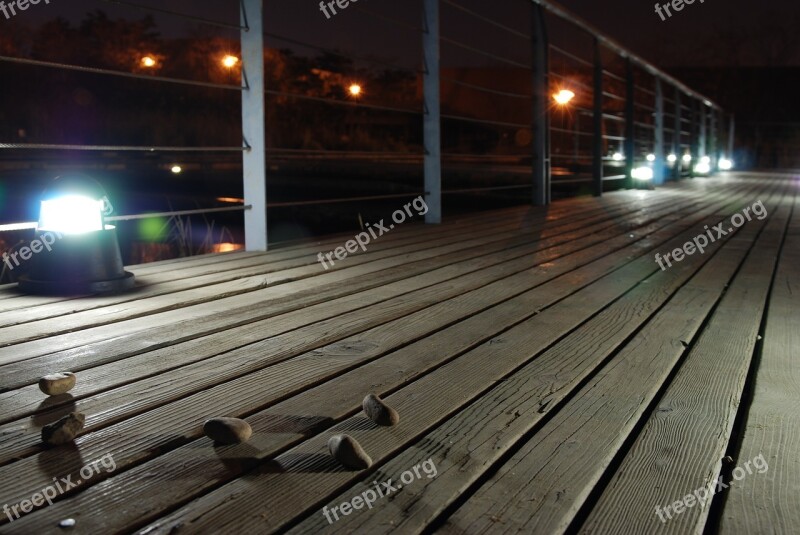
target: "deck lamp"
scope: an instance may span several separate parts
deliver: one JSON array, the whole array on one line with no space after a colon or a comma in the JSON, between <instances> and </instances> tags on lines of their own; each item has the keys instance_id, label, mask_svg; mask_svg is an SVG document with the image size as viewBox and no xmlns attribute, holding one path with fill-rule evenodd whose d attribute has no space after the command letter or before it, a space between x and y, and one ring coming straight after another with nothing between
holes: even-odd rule
<instances>
[{"instance_id":1,"label":"deck lamp","mask_svg":"<svg viewBox=\"0 0 800 535\"><path fill-rule=\"evenodd\" d=\"M110 207L106 194L100 184L88 177L79 174L56 178L42 196L36 234L28 271L19 281L20 290L27 293L45 295L84 295L117 292L130 289L135 285L134 275L124 270L115 227L106 223L105 219Z\"/></svg>"}]
</instances>

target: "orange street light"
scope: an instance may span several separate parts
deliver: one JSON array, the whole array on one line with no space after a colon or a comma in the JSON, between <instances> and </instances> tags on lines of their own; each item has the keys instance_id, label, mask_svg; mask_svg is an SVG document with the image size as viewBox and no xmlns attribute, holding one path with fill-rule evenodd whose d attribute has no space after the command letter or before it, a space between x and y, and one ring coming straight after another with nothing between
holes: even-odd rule
<instances>
[{"instance_id":1,"label":"orange street light","mask_svg":"<svg viewBox=\"0 0 800 535\"><path fill-rule=\"evenodd\" d=\"M238 64L239 60L240 59L235 56L229 55L225 55L222 60L223 67L224 66L228 68L232 68Z\"/></svg>"},{"instance_id":2,"label":"orange street light","mask_svg":"<svg viewBox=\"0 0 800 535\"><path fill-rule=\"evenodd\" d=\"M146 68L150 68L155 67L157 63L156 59L151 56L146 56L142 57L140 62L142 66Z\"/></svg>"},{"instance_id":3,"label":"orange street light","mask_svg":"<svg viewBox=\"0 0 800 535\"><path fill-rule=\"evenodd\" d=\"M356 97L360 96L362 92L362 86L356 83L354 83L350 85L348 89L351 96Z\"/></svg>"},{"instance_id":4,"label":"orange street light","mask_svg":"<svg viewBox=\"0 0 800 535\"><path fill-rule=\"evenodd\" d=\"M556 103L563 106L567 104L575 97L575 93L573 91L566 89L562 89L554 94L553 97Z\"/></svg>"}]
</instances>

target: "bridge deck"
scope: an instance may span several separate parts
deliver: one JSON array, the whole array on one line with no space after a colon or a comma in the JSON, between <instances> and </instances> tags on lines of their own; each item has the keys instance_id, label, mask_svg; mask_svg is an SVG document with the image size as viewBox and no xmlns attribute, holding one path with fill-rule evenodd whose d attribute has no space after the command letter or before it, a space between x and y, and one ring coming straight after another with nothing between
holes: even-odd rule
<instances>
[{"instance_id":1,"label":"bridge deck","mask_svg":"<svg viewBox=\"0 0 800 535\"><path fill-rule=\"evenodd\" d=\"M546 209L526 207L476 214L435 227L405 223L325 271L316 256L344 245L351 235L288 245L263 254L239 253L133 266L140 287L130 295L81 299L23 297L7 286L0 291L0 503L10 506L0 520L2 533L60 533L59 521L75 519L75 533L211 533L440 531L446 533L583 531L594 533L698 531L706 523L723 532L791 532L799 522L798 363L800 214L796 179L775 174L692 180L650 192L630 191L558 202ZM246 418L255 432L247 444L217 447L201 433L204 420L218 415ZM355 436L375 463L366 471L345 471L327 455L326 440L336 432ZM40 427L76 409L86 414L86 427L73 446L43 448ZM654 260L720 223L726 235L663 271ZM379 394L402 415L396 427L377 427L360 412L361 399L371 391ZM69 370L79 375L72 393L47 399L35 385L40 375ZM27 514L19 505L58 480L64 493ZM732 215L746 208L751 220L728 232ZM730 488L710 499L719 474Z\"/></svg>"}]
</instances>

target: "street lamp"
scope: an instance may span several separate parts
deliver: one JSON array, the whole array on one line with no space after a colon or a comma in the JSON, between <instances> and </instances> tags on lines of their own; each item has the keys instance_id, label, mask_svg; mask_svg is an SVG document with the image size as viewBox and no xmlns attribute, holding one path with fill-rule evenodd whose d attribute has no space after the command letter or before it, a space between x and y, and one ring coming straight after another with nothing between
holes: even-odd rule
<instances>
[{"instance_id":1,"label":"street lamp","mask_svg":"<svg viewBox=\"0 0 800 535\"><path fill-rule=\"evenodd\" d=\"M350 95L355 98L359 97L362 93L363 89L361 85L356 83L354 83L349 86L348 90Z\"/></svg>"},{"instance_id":2,"label":"street lamp","mask_svg":"<svg viewBox=\"0 0 800 535\"><path fill-rule=\"evenodd\" d=\"M225 55L222 60L222 65L227 68L231 69L232 68L238 64L239 60L240 59L235 56L229 55Z\"/></svg>"},{"instance_id":3,"label":"street lamp","mask_svg":"<svg viewBox=\"0 0 800 535\"><path fill-rule=\"evenodd\" d=\"M151 56L144 56L143 58L142 56L140 63L142 67L149 68L155 67L157 63L156 59Z\"/></svg>"},{"instance_id":4,"label":"street lamp","mask_svg":"<svg viewBox=\"0 0 800 535\"><path fill-rule=\"evenodd\" d=\"M41 197L40 216L36 229L37 241L48 245L46 253L41 247L31 259L29 272L20 278L19 289L26 293L45 295L81 295L116 292L131 289L134 285L134 275L124 270L115 227L105 223L105 217L110 207L105 191L96 181L81 175L71 175L57 178Z\"/></svg>"},{"instance_id":5,"label":"street lamp","mask_svg":"<svg viewBox=\"0 0 800 535\"><path fill-rule=\"evenodd\" d=\"M562 89L554 94L553 97L556 103L562 106L566 105L575 97L575 93L573 91L566 89Z\"/></svg>"}]
</instances>

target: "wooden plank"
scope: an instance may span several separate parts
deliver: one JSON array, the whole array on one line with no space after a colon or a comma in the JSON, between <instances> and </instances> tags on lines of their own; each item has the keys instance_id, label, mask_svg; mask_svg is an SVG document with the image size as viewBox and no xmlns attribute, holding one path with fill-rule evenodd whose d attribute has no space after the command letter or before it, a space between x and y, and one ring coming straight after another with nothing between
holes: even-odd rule
<instances>
[{"instance_id":1,"label":"wooden plank","mask_svg":"<svg viewBox=\"0 0 800 535\"><path fill-rule=\"evenodd\" d=\"M702 322L724 290L726 280L734 274L737 262L732 262L717 276L690 282L680 293L685 296L679 307L668 306L633 339L610 364L528 442L482 487L450 517L444 532L467 530L480 532L498 524L505 529L530 529L534 525L543 532L563 532L623 443L685 350L682 342L689 343L702 327ZM742 237L755 232L759 224L750 223L731 243L731 251L744 258L748 246L741 244ZM613 509L601 509L615 515L628 515L629 503ZM780 215L769 224L780 226ZM652 516L653 508L648 508L645 516ZM597 532L610 532L599 528ZM630 532L652 532L635 530Z\"/></svg>"},{"instance_id":2,"label":"wooden plank","mask_svg":"<svg viewBox=\"0 0 800 535\"><path fill-rule=\"evenodd\" d=\"M327 439L334 433L347 431L365 446L374 460L379 462L406 449L421 433L446 421L448 416L494 386L559 338L586 320L586 316L572 313L576 302L570 302L571 307L562 311L560 303L501 334L486 343L387 397L387 401L405 416L404 425L389 429L366 425L364 415L358 414L279 456L265 468L221 487L145 528L150 533L167 533L178 526L195 531L202 531L212 528L210 522L243 532L252 531L263 533L283 530L296 514L318 507L320 500L367 475L374 479L384 479L381 474L354 472L340 470L325 453ZM593 303L597 311L605 307L616 291L619 296L641 279L629 273L591 288L598 293L585 295L578 303ZM636 261L636 268L645 276L653 272L652 258L646 256ZM681 243L689 237L688 233L672 243Z\"/></svg>"},{"instance_id":3,"label":"wooden plank","mask_svg":"<svg viewBox=\"0 0 800 535\"><path fill-rule=\"evenodd\" d=\"M506 452L535 429L540 422L574 392L583 381L599 367L668 301L667 308L683 310L697 297L680 288L699 271L694 282L711 286L719 279L718 288L723 288L725 275L731 276L741 259L741 251L729 247L718 253L721 242L717 242L704 256L695 257L664 272L657 270L630 291L510 377L431 431L379 468L379 473L395 477L423 460L432 459L437 470L436 478L417 480L409 490L394 494L391 501L377 505L375 509L358 511L330 524L317 507L308 518L292 529L289 533L312 533L328 528L347 533L420 533L464 493L478 482L485 472L502 460ZM350 499L369 488L369 479L347 489L335 498L326 500L328 509ZM591 317L591 309L586 307L581 292L564 301L574 300L569 309L570 316ZM506 527L501 523L496 523L493 530Z\"/></svg>"},{"instance_id":4,"label":"wooden plank","mask_svg":"<svg viewBox=\"0 0 800 535\"><path fill-rule=\"evenodd\" d=\"M268 333L278 334L282 331L272 329L277 323L271 320L265 325L256 322L229 333L223 331L219 337L202 339L173 349L156 350L139 359L125 361L118 369L113 367L89 371L72 393L78 398L97 391L132 380L131 371L139 368L145 376L167 369L199 360L264 339ZM112 360L115 351L124 351L120 338L106 343L92 345L93 353L102 357L103 361L94 361L83 352L70 351L42 358L41 369L37 370L27 362L18 364L19 372L15 372L13 365L2 368L8 384L34 382L36 377L54 368L78 371ZM526 258L522 253L505 257L505 253L483 258L483 265L501 267L506 258L518 258L517 263L506 263L499 272L495 269L479 271L484 266L474 260L467 265L459 264L454 268L444 268L438 271L452 278L462 273L474 272L477 276L470 285L461 285L462 291L466 291L524 270L534 264L538 257ZM34 410L38 407L40 396L36 385L0 394L0 420L8 420L9 412ZM448 279L447 277L435 280L429 278L433 273L382 287L382 291L401 293L428 286ZM614 236L599 234L585 240L552 250L556 255L538 256L543 261L552 261L560 254L566 254ZM303 308L296 318L307 321L285 328L289 330L313 322L313 308ZM324 305L335 314L341 311L335 302ZM330 316L317 316L317 321ZM665 225L670 219L663 219ZM379 297L372 291L372 297Z\"/></svg>"},{"instance_id":5,"label":"wooden plank","mask_svg":"<svg viewBox=\"0 0 800 535\"><path fill-rule=\"evenodd\" d=\"M134 317L136 308L142 308L142 303L134 303L148 298L169 295L161 300L171 303L192 304L189 300L183 301L179 292L194 289L203 295L243 293L252 287L261 288L259 275L276 274L275 285L281 281L276 272L293 268L309 268L291 272L292 280L315 276L323 271L316 258L317 252L324 250L313 246L300 257L292 256L280 261L280 253L264 253L222 265L184 266L176 280L168 281L137 275L140 286L135 292L112 296L91 297L53 302L55 298L32 296L5 312L0 312L0 328L58 317L62 319L58 323L64 332L76 330L86 324L98 325L98 316L106 323L114 320L105 310L74 316L79 313L118 305L130 317ZM482 224L432 236L428 232L399 241L377 241L371 244L368 253L354 255L346 267L350 268L382 258L398 257L409 252L431 249L444 244L451 244L459 238L489 236L491 241L499 241L515 234L522 220L529 226L544 223L550 216L527 218L518 211L518 216L489 226ZM561 222L564 228L579 228L581 222L594 216L612 216L608 208L598 208L583 214L572 214L568 221ZM253 277L253 284L248 287L234 281L228 287L208 288L203 292L203 287ZM10 332L0 329L0 345L9 345L5 341ZM59 332L54 330L45 332L51 336ZM52 328L53 322L39 323ZM194 302L202 302L202 298L197 298ZM499 235L503 229L507 234Z\"/></svg>"},{"instance_id":6,"label":"wooden plank","mask_svg":"<svg viewBox=\"0 0 800 535\"><path fill-rule=\"evenodd\" d=\"M797 362L797 349L800 345L800 221L800 211L796 206L781 254L771 293L761 354L755 382L752 403L747 409L747 417L740 449L733 465L740 466L762 455L768 467L765 472L749 475L738 481L733 481L727 493L719 529L719 533L792 533L800 523L800 466L797 461L800 456L800 418L796 401L800 398L800 380Z\"/></svg>"},{"instance_id":7,"label":"wooden plank","mask_svg":"<svg viewBox=\"0 0 800 535\"><path fill-rule=\"evenodd\" d=\"M104 390L103 380L115 380L123 384L133 380L137 370L145 378L155 374L161 366L167 373L125 386L113 392L103 392L95 404L92 399L79 402L78 408L88 414L95 413L103 415L87 422L87 431L109 424L147 409L147 403L157 406L179 395L187 395L243 374L250 365L252 372L278 358L285 359L309 348L297 346L296 339L311 340L321 344L346 334L330 325L344 321L350 331L367 328L376 322L387 321L400 313L410 313L431 303L439 303L425 312L426 318L404 318L399 326L390 324L381 328L390 332L401 330L403 343L411 342L433 329L443 326L521 293L532 285L540 284L593 259L603 258L615 247L627 245L631 236L627 234L607 242L597 250L588 250L566 257L559 267L532 273L528 268L540 261L555 259L549 256L523 258L518 267L520 273L507 278L480 273L473 275L476 287L496 278L501 279L468 295L461 295L465 288L448 283L441 290L431 287L368 308L362 303L351 316L361 317L360 321L338 314L320 325L312 325L307 336L284 326L285 334L262 343L227 352L222 344L231 343L241 344L243 338L252 337L257 341L281 331L281 322L291 318L270 320L269 324L249 326L245 332L225 333L212 343L208 340L198 340L169 350L127 361L114 369L92 370L96 375L82 373L79 388L85 383L95 390ZM0 428L0 433L8 438L0 458L0 464L37 451L41 447L34 432L36 423L32 421L10 422ZM41 397L36 386L30 386L25 393L18 390L5 395L4 407L12 407L22 399L28 399L30 410L38 410L36 421L56 419L74 408L76 401L82 397L79 392L67 402L54 403L45 412L38 406ZM669 235L674 229L657 231L654 227L641 230L642 235L653 233L653 237L628 247L629 252L645 250L652 246L652 239ZM305 309L296 315L304 323L314 322L313 311ZM259 348L281 347L284 351L268 358ZM170 370L211 355L217 355L190 368ZM336 302L322 305L337 310L342 306ZM451 301L444 303L438 301L454 297Z\"/></svg>"},{"instance_id":8,"label":"wooden plank","mask_svg":"<svg viewBox=\"0 0 800 535\"><path fill-rule=\"evenodd\" d=\"M133 455L134 460L143 458L147 451L160 451L160 447L152 445L136 453L130 446L130 432L121 432L122 428L127 428L132 425L140 425L141 417L151 422L158 421L163 418L154 418L152 414L128 420L117 426L113 432L109 429L79 439L82 453L88 454L96 447L110 448L110 442L119 441L126 442L126 447L121 451L115 450L115 460L121 468ZM250 391L254 387L243 388L244 384L231 384L225 386L230 389L231 394L222 394L217 388L199 394L205 401L200 401L196 396L182 400L154 412L161 412L168 410L173 416L178 406L184 406L184 410L205 411L215 406L238 397L242 398L243 393ZM606 257L600 262L605 262L612 266L614 262L623 264L627 262L627 257ZM264 377L260 377L256 375L250 375L247 379L253 385L264 387L265 383ZM179 421L187 421L183 418L179 419L169 418L165 420L172 422L169 428L171 433L177 433L180 425ZM162 440L165 438L156 436L152 432L136 439L145 441ZM277 382L276 387L286 381L286 373L274 377L273 381ZM48 463L69 463L73 460L60 458L58 459L48 459ZM574 287L575 279L569 276L565 282L567 288ZM16 464L15 466L27 464L36 461L32 458ZM105 444L92 444L97 440L102 440L102 436L107 439ZM48 471L61 471L54 465L48 466ZM35 472L41 469L40 464L31 464ZM647 267L652 268L652 262L649 258L645 260ZM263 404L263 393L255 397ZM526 313L532 314L531 307L526 307ZM307 363L303 363L302 369L308 370ZM18 479L25 481L29 481L26 477ZM630 281L626 279L625 284L630 285ZM244 393L245 398L253 397ZM282 395L279 391L276 395Z\"/></svg>"},{"instance_id":9,"label":"wooden plank","mask_svg":"<svg viewBox=\"0 0 800 535\"><path fill-rule=\"evenodd\" d=\"M0 350L1 368L7 389L16 384L11 378L18 372L30 374L40 361L47 366L61 364L60 369L84 369L92 364L113 360L112 355L130 355L159 347L149 340L158 339L163 346L249 323L325 301L342 295L368 289L382 289L389 283L439 268L445 263L461 262L466 259L473 259L469 265L454 265L462 271L478 264L487 254L494 253L489 260L497 264L509 258L519 258L531 252L524 244L533 242L533 250L545 249L581 235L588 235L597 241L604 239L600 229L614 227L618 222L612 221L607 224L593 226L571 234L536 242L537 238L548 234L547 230L534 237L520 236L489 249L485 247L474 249L467 247L456 253L398 266L386 263L369 267L359 266L352 271L342 270L351 276L371 273L370 277L359 277L354 283L341 272L331 272L308 281L288 283L263 290L161 314L70 334L49 337L45 340L29 342ZM61 356L80 356L80 365L60 361ZM182 322L181 336L176 338L175 330L171 325L175 322ZM148 331L148 337L142 337L142 331ZM638 225L646 218L640 216ZM347 279L348 285L340 284ZM658 216L651 212L648 216ZM133 347L126 343L129 339Z\"/></svg>"},{"instance_id":10,"label":"wooden plank","mask_svg":"<svg viewBox=\"0 0 800 535\"><path fill-rule=\"evenodd\" d=\"M318 251L332 248L353 237L353 233L343 233L316 240L306 240L297 244L273 250L267 253L255 252L224 253L220 255L204 255L195 261L194 257L182 259L130 267L138 277L139 293L104 298L110 303L123 302L142 298L141 290L153 284L185 279L192 276L217 272L217 267L229 271L237 267L253 265L253 259L264 258L263 262L294 259L310 255L314 258ZM451 222L436 226L404 225L395 229L389 234L371 244L370 250L380 250L394 245L401 241L408 243L409 239L423 241L468 228L470 229L499 222L512 223L529 222L547 217L576 214L576 209L583 207L576 220L604 208L620 206L631 200L624 195L620 195L606 203L570 202L566 202L547 211L543 208L531 207L494 210L468 218L458 224ZM7 285L6 289L15 293L1 295L11 297L24 297L22 301L12 302L0 301L0 312L68 301L82 307L88 298L25 296L16 293L16 285ZM183 267L207 266L200 273L182 269L174 269L177 262ZM317 262L315 258L298 265L311 264ZM225 264L213 261L215 256L219 256Z\"/></svg>"},{"instance_id":11,"label":"wooden plank","mask_svg":"<svg viewBox=\"0 0 800 535\"><path fill-rule=\"evenodd\" d=\"M710 508L695 504L670 518L657 508L668 506L699 489L714 488L728 444L756 343L764 307L792 205L796 199L791 196L775 213L694 346L620 466L583 528L584 532L626 529L635 531L651 528L670 533L702 532ZM624 512L611 515L610 511L624 503Z\"/></svg>"},{"instance_id":12,"label":"wooden plank","mask_svg":"<svg viewBox=\"0 0 800 535\"><path fill-rule=\"evenodd\" d=\"M512 313L529 317L541 304L543 287L525 297L527 301L503 305L505 312L491 311L472 318L458 331L422 339L415 347L409 346L381 360L313 390L305 396L282 403L250 420L260 432L251 444L262 455L282 447L281 442L288 438L297 441L304 433L303 427L309 432L326 420L333 419L331 413L340 417L355 412L351 407L358 406L362 395L358 387L366 381L374 385L377 380L380 388L392 388L394 382L405 383L416 375L412 370L442 351L458 353L461 348L454 345L482 330L491 333L493 328L491 318L507 324L513 319L506 314ZM191 443L185 450L172 452L141 468L151 475L162 474L172 480L185 482L185 490L197 491L199 486L216 484L210 478L218 471L220 477L230 477L232 471L240 469L229 462L215 462L210 458L211 450ZM141 500L137 494L143 490L142 484L130 485L115 480L98 485L98 493L78 495L78 499L88 499L80 509L86 516L82 520L82 526L91 521L91 529L101 529L95 522L123 522L128 521L118 514L113 515L89 514L86 508L97 506L102 502L121 498L119 494L99 490L111 487L137 493L136 497L127 495L124 501L137 509L126 509L125 515L131 514L133 519L142 517L145 507L162 509L169 504L164 501L174 500L177 489L172 486L170 495ZM595 308L601 308L615 295L635 285L639 279L635 275L637 271L652 272L654 268L651 258L644 257L612 276L614 283L592 285L591 299L585 294L569 303L555 306L569 307L570 313L554 314L569 324L582 321L581 317L573 313L575 304L593 302ZM520 326L517 330L536 340L534 346L546 346L549 338L556 339L560 333L555 327L561 320L554 320L554 324L548 323L549 314L545 311L535 316L537 324L548 334L542 339L530 325ZM561 284L564 292L574 288L574 277L563 277ZM491 368L491 360L482 355L473 357L475 361ZM525 354L532 350L530 340L517 344ZM146 495L155 492L156 487L166 490L162 482L151 480L156 486L148 489ZM141 474L134 470L122 476L141 481ZM182 459L181 466L189 470L185 473L175 473L177 458ZM321 363L335 357L336 353L332 351L319 357L326 357ZM604 262L615 261L625 263L625 259L607 257ZM453 402L461 398L461 394L455 396L442 396ZM44 514L63 514L54 509L47 509ZM338 358L349 359L353 356L341 355L340 348ZM489 349L496 353L496 339ZM364 341L376 340L376 337L362 337ZM434 373L452 375L451 371ZM170 470L160 470L161 463ZM105 524L104 529L110 529L111 524ZM414 433L411 427L405 433ZM202 476L202 482L195 476ZM427 389L428 395L434 390Z\"/></svg>"}]
</instances>

